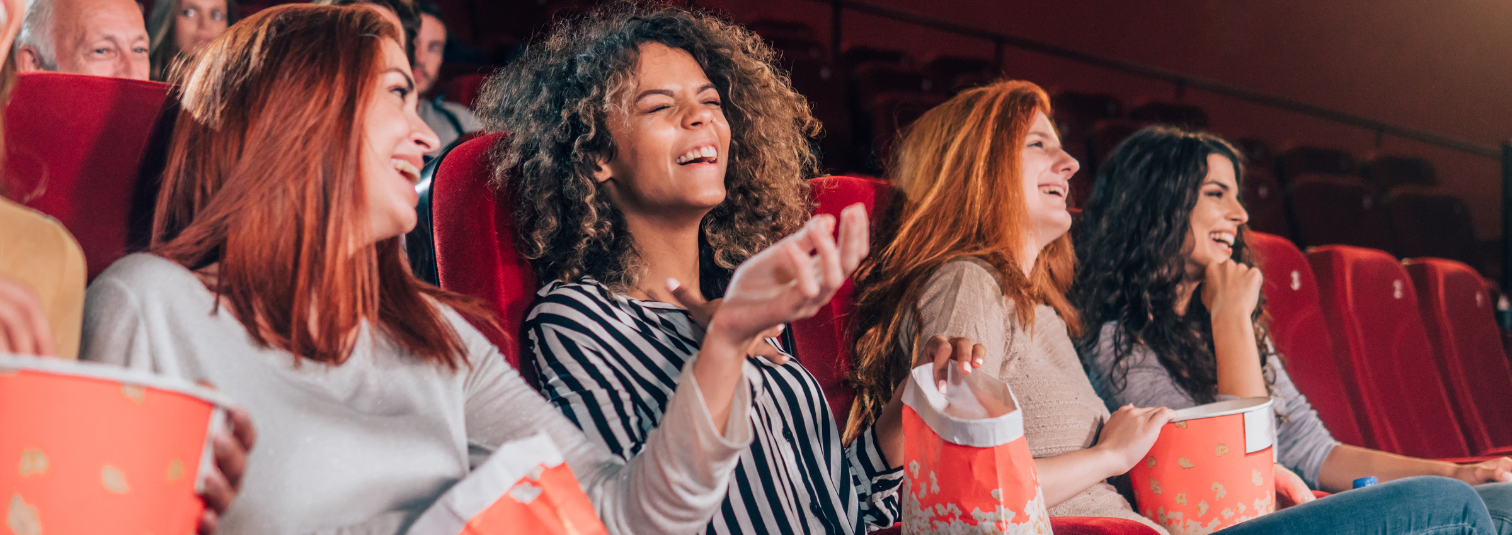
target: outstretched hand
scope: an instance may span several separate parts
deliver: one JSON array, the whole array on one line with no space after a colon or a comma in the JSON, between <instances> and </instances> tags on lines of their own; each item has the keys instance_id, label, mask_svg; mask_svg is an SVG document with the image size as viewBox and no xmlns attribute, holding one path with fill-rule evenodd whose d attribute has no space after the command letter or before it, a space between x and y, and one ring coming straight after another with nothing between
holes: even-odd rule
<instances>
[{"instance_id":1,"label":"outstretched hand","mask_svg":"<svg viewBox=\"0 0 1512 535\"><path fill-rule=\"evenodd\" d=\"M826 304L854 271L868 252L869 229L864 208L858 203L841 211L838 245L833 235L836 227L835 218L827 215L816 216L802 229L749 259L736 269L722 302L709 320L708 337L717 337L740 348L748 348L766 332L783 324L810 317Z\"/></svg>"},{"instance_id":2,"label":"outstretched hand","mask_svg":"<svg viewBox=\"0 0 1512 535\"><path fill-rule=\"evenodd\" d=\"M667 288L678 304L686 308L694 321L707 331L713 316L718 310L723 302L723 297L705 301L702 296L683 285L676 279L667 279ZM784 329L784 325L780 324L765 331L746 348L747 355L764 358L778 366L786 364L789 359L787 355L765 340L780 336Z\"/></svg>"},{"instance_id":3,"label":"outstretched hand","mask_svg":"<svg viewBox=\"0 0 1512 535\"><path fill-rule=\"evenodd\" d=\"M1114 475L1125 473L1145 456L1158 438L1162 426L1174 418L1177 414L1174 410L1164 407L1137 408L1132 405L1125 405L1112 413L1100 432L1097 442L1092 448L1105 452L1112 463L1110 473Z\"/></svg>"}]
</instances>

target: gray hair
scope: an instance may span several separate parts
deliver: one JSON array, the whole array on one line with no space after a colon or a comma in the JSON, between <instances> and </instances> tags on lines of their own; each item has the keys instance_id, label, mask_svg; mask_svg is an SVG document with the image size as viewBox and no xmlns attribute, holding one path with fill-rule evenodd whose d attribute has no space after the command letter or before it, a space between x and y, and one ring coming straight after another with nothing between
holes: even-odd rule
<instances>
[{"instance_id":1,"label":"gray hair","mask_svg":"<svg viewBox=\"0 0 1512 535\"><path fill-rule=\"evenodd\" d=\"M54 0L28 0L28 7L13 49L13 55L19 54L20 48L29 46L34 49L38 62L43 70L50 71L57 70L55 51L55 43L52 33L52 28L54 21Z\"/></svg>"}]
</instances>

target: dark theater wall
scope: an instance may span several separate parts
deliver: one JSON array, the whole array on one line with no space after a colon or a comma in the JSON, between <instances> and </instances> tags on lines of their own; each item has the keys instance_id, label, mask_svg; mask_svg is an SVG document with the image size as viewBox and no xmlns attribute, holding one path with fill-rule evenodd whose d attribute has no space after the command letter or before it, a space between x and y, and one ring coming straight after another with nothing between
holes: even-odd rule
<instances>
[{"instance_id":1,"label":"dark theater wall","mask_svg":"<svg viewBox=\"0 0 1512 535\"><path fill-rule=\"evenodd\" d=\"M1402 0L1136 1L1117 0L1033 1L956 0L945 2L866 0L875 5L917 12L963 25L1015 35L1080 51L1136 62L1375 119L1493 146L1512 137L1512 4L1498 0L1451 0L1428 2ZM1190 89L1183 100L1206 108L1215 131L1229 136L1252 135L1266 140L1278 148L1288 141L1340 146L1363 158L1376 149L1375 133ZM1445 188L1466 199L1480 240L1500 235L1500 162L1386 136L1380 150L1430 157ZM1130 103L1143 97L1174 98L1174 88L1169 84L1010 48L1004 57L1007 74L1046 86L1109 93ZM940 53L992 56L991 43L847 11L842 31L845 42L904 49L921 58ZM830 8L827 4L805 0L698 0L697 5L729 12L738 22L766 16L811 22L824 43L829 40Z\"/></svg>"}]
</instances>

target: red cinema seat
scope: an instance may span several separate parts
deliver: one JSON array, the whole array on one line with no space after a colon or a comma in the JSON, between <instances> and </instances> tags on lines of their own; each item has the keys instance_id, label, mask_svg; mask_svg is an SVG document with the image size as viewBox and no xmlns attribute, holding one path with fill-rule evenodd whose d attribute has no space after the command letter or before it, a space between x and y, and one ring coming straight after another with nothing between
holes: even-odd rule
<instances>
[{"instance_id":1,"label":"red cinema seat","mask_svg":"<svg viewBox=\"0 0 1512 535\"><path fill-rule=\"evenodd\" d=\"M55 73L28 73L19 75L5 114L5 170L9 197L59 220L73 235L84 251L89 280L126 253L145 247L150 240L151 221L168 142L178 110L176 99L169 99L170 86L155 82Z\"/></svg>"},{"instance_id":2,"label":"red cinema seat","mask_svg":"<svg viewBox=\"0 0 1512 535\"><path fill-rule=\"evenodd\" d=\"M1303 246L1342 244L1384 250L1391 249L1390 228L1384 208L1369 187L1358 177L1315 174L1292 175L1287 186L1297 239Z\"/></svg>"},{"instance_id":3,"label":"red cinema seat","mask_svg":"<svg viewBox=\"0 0 1512 535\"><path fill-rule=\"evenodd\" d=\"M1416 295L1410 278L1396 258L1383 251L1338 245L1314 248L1307 255L1318 281L1322 308L1340 347L1335 352L1348 385L1353 384L1353 394L1365 412L1366 431L1374 437L1372 448L1423 458L1464 458L1471 453L1457 422L1435 362L1437 358L1421 320Z\"/></svg>"},{"instance_id":4,"label":"red cinema seat","mask_svg":"<svg viewBox=\"0 0 1512 535\"><path fill-rule=\"evenodd\" d=\"M1287 239L1274 235L1251 231L1244 234L1244 240L1256 253L1265 281L1263 290L1271 320L1268 332L1282 356L1285 368L1300 392L1306 396L1336 440L1363 447L1368 443L1361 432L1358 416L1352 408L1350 390L1339 371L1334 341L1323 318L1316 280L1304 254Z\"/></svg>"},{"instance_id":5,"label":"red cinema seat","mask_svg":"<svg viewBox=\"0 0 1512 535\"><path fill-rule=\"evenodd\" d=\"M487 183L492 175L488 151L503 134L489 134L463 143L444 155L431 181L431 213L437 274L441 288L484 299L496 314L502 333L483 326L478 326L517 369L521 369L519 335L524 316L539 287L532 266L516 252L513 239L515 235L512 202L504 193L497 194Z\"/></svg>"},{"instance_id":6,"label":"red cinema seat","mask_svg":"<svg viewBox=\"0 0 1512 535\"><path fill-rule=\"evenodd\" d=\"M792 324L797 355L802 363L817 379L839 424L843 428L849 414L854 392L847 382L847 377L854 364L850 348L851 313L853 284L848 280L830 301L812 317ZM841 210L858 202L863 203L874 228L877 223L875 216L879 204L885 209L891 189L889 183L880 179L843 176L829 176L810 180L816 205L815 213L838 217ZM872 244L872 251L877 250L879 244Z\"/></svg>"},{"instance_id":7,"label":"red cinema seat","mask_svg":"<svg viewBox=\"0 0 1512 535\"><path fill-rule=\"evenodd\" d=\"M1411 260L1405 264L1420 299L1418 304L1426 331L1439 353L1438 366L1459 416L1459 420L1472 452L1484 455L1512 453L1512 426L1505 421L1512 412L1512 369L1501 345L1501 332L1494 320L1494 304L1484 281L1475 270L1462 263L1449 260L1428 258Z\"/></svg>"}]
</instances>

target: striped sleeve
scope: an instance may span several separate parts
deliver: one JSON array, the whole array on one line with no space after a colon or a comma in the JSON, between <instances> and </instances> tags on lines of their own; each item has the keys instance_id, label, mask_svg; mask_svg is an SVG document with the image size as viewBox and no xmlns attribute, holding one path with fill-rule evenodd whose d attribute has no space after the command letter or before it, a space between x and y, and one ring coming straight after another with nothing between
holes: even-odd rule
<instances>
[{"instance_id":1,"label":"striped sleeve","mask_svg":"<svg viewBox=\"0 0 1512 535\"><path fill-rule=\"evenodd\" d=\"M613 454L627 460L640 452L660 415L658 410L653 416L630 383L635 380L625 373L623 367L610 365L611 355L591 332L591 328L577 322L583 317L571 318L563 315L562 305L543 303L534 311L526 329L538 373L541 391L548 401L596 442L606 445Z\"/></svg>"},{"instance_id":2,"label":"striped sleeve","mask_svg":"<svg viewBox=\"0 0 1512 535\"><path fill-rule=\"evenodd\" d=\"M844 451L851 466L852 487L859 497L858 533L890 527L900 520L899 489L903 480L903 467L890 468L873 428L868 428Z\"/></svg>"}]
</instances>

